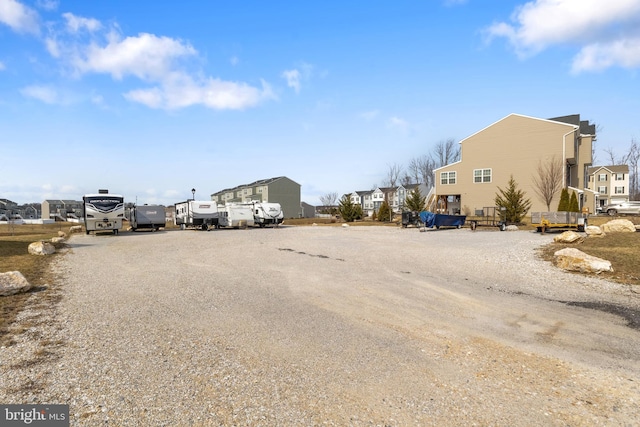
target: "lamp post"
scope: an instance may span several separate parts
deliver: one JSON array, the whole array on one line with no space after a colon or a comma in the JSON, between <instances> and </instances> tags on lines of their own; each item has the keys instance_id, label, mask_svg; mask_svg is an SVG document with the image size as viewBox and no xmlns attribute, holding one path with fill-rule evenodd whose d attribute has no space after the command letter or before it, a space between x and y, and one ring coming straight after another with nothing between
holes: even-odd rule
<instances>
[{"instance_id":1,"label":"lamp post","mask_svg":"<svg viewBox=\"0 0 640 427\"><path fill-rule=\"evenodd\" d=\"M196 192L195 188L192 188L191 193L192 191L192 200L196 201L195 200L195 192Z\"/></svg>"}]
</instances>

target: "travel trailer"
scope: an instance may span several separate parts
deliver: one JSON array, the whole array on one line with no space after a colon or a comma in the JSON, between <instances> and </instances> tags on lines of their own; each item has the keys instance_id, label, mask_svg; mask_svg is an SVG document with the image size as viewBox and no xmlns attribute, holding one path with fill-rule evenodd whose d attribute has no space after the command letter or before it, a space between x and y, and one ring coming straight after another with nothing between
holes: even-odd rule
<instances>
[{"instance_id":1,"label":"travel trailer","mask_svg":"<svg viewBox=\"0 0 640 427\"><path fill-rule=\"evenodd\" d=\"M134 231L142 229L149 229L152 231L156 231L165 226L166 218L164 208L163 206L155 205L146 205L138 206L134 205L129 212L129 221L131 226L131 230Z\"/></svg>"},{"instance_id":2,"label":"travel trailer","mask_svg":"<svg viewBox=\"0 0 640 427\"><path fill-rule=\"evenodd\" d=\"M277 226L283 222L284 216L280 203L274 203L254 201L249 203L248 203L252 208L255 224L262 228L268 225Z\"/></svg>"},{"instance_id":3,"label":"travel trailer","mask_svg":"<svg viewBox=\"0 0 640 427\"><path fill-rule=\"evenodd\" d=\"M213 201L202 201L188 200L188 201L177 203L175 205L175 224L181 227L181 229L192 228L207 230L218 226L219 216L217 204Z\"/></svg>"},{"instance_id":4,"label":"travel trailer","mask_svg":"<svg viewBox=\"0 0 640 427\"><path fill-rule=\"evenodd\" d=\"M254 226L255 222L251 205L245 204L228 204L220 206L219 219L219 227L245 228Z\"/></svg>"}]
</instances>

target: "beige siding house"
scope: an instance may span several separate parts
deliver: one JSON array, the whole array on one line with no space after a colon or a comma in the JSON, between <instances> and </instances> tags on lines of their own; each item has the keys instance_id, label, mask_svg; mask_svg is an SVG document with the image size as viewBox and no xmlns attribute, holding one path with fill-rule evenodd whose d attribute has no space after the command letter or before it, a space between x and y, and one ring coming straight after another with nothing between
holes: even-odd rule
<instances>
[{"instance_id":1,"label":"beige siding house","mask_svg":"<svg viewBox=\"0 0 640 427\"><path fill-rule=\"evenodd\" d=\"M431 210L450 214L459 213L471 215L485 207L493 207L498 188L505 189L511 176L532 203L531 211L547 211L546 203L537 196L533 181L538 165L560 158L564 166L563 186L576 192L581 206L588 206L592 213L595 208L595 199L592 192L585 191L587 171L592 162L592 144L596 137L595 126L586 121L581 121L579 115L565 116L552 119L542 119L516 114L512 114L460 141L461 154L460 161L435 170L434 189L428 202ZM559 190L551 205L551 210L555 210L559 199Z\"/></svg>"},{"instance_id":2,"label":"beige siding house","mask_svg":"<svg viewBox=\"0 0 640 427\"><path fill-rule=\"evenodd\" d=\"M629 201L629 169L628 165L614 165L612 166L595 166L588 169L588 179L587 184L589 189L596 195L598 200L597 206L604 210L608 205L626 202Z\"/></svg>"}]
</instances>

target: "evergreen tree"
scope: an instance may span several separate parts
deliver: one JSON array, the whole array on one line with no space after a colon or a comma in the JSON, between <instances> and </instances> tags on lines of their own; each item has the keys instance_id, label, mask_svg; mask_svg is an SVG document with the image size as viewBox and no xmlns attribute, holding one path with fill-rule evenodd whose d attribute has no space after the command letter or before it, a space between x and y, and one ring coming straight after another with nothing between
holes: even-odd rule
<instances>
[{"instance_id":1,"label":"evergreen tree","mask_svg":"<svg viewBox=\"0 0 640 427\"><path fill-rule=\"evenodd\" d=\"M498 187L499 194L496 194L495 202L496 206L500 208L501 220L514 223L519 223L529 210L531 206L531 202L530 199L525 198L525 193L521 190L517 190L517 183L511 175L506 191Z\"/></svg>"},{"instance_id":2,"label":"evergreen tree","mask_svg":"<svg viewBox=\"0 0 640 427\"><path fill-rule=\"evenodd\" d=\"M580 210L577 198L576 193L574 190L571 194L570 202L569 203L569 207L568 211L571 212L579 212Z\"/></svg>"},{"instance_id":3,"label":"evergreen tree","mask_svg":"<svg viewBox=\"0 0 640 427\"><path fill-rule=\"evenodd\" d=\"M423 211L426 203L426 196L422 196L420 189L417 186L409 195L409 196L406 200L406 206L409 210L414 211L419 211L417 212Z\"/></svg>"},{"instance_id":4,"label":"evergreen tree","mask_svg":"<svg viewBox=\"0 0 640 427\"><path fill-rule=\"evenodd\" d=\"M559 212L565 211L569 211L569 202L570 204L569 198L569 194L567 188L563 188L562 190L560 199L557 210Z\"/></svg>"},{"instance_id":5,"label":"evergreen tree","mask_svg":"<svg viewBox=\"0 0 640 427\"><path fill-rule=\"evenodd\" d=\"M347 222L352 222L357 219L362 219L362 210L361 206L356 204L352 203L351 199L350 194L345 194L342 198L339 203L338 211L343 219Z\"/></svg>"},{"instance_id":6,"label":"evergreen tree","mask_svg":"<svg viewBox=\"0 0 640 427\"><path fill-rule=\"evenodd\" d=\"M377 216L378 220L382 222L389 221L391 220L391 211L390 207L388 203L385 199L382 203L378 211Z\"/></svg>"}]
</instances>

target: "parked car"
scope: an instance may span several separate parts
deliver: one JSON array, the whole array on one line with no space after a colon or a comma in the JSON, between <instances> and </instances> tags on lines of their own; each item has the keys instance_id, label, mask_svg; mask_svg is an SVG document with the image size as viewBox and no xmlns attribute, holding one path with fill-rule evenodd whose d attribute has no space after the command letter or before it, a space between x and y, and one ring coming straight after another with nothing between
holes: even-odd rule
<instances>
[{"instance_id":1,"label":"parked car","mask_svg":"<svg viewBox=\"0 0 640 427\"><path fill-rule=\"evenodd\" d=\"M617 204L610 205L606 207L606 213L612 216L619 214L623 214L640 215L640 201L628 201L630 202L625 202Z\"/></svg>"}]
</instances>

